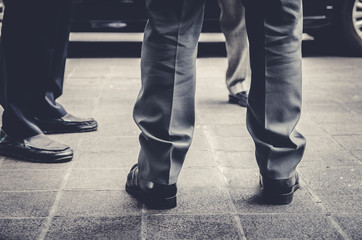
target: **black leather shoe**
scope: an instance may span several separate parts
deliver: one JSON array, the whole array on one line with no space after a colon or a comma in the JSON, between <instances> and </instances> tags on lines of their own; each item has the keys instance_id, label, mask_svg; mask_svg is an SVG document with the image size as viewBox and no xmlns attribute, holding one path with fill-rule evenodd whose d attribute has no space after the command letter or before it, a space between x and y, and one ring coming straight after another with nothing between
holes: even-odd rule
<instances>
[{"instance_id":1,"label":"black leather shoe","mask_svg":"<svg viewBox=\"0 0 362 240\"><path fill-rule=\"evenodd\" d=\"M97 130L98 125L96 121L95 120L91 118L87 119L79 118L67 113L66 115L60 118L47 120L42 120L38 119L38 125L41 130L46 134L65 133L71 133L88 132Z\"/></svg>"},{"instance_id":2,"label":"black leather shoe","mask_svg":"<svg viewBox=\"0 0 362 240\"><path fill-rule=\"evenodd\" d=\"M294 193L296 190L300 188L299 183L299 177L297 173L296 173L295 177L289 178L291 179L275 180L268 179L261 177L260 178L260 183L262 196L262 200L266 203L278 205L282 205L289 204L292 202Z\"/></svg>"},{"instance_id":3,"label":"black leather shoe","mask_svg":"<svg viewBox=\"0 0 362 240\"><path fill-rule=\"evenodd\" d=\"M244 92L240 92L234 95L229 94L229 103L241 105L239 106L243 107L247 107L247 103L248 95L246 91L242 91Z\"/></svg>"},{"instance_id":4,"label":"black leather shoe","mask_svg":"<svg viewBox=\"0 0 362 240\"><path fill-rule=\"evenodd\" d=\"M70 147L52 140L48 137L43 134L40 134L35 136L20 140L16 140L12 139L8 136L1 130L0 141L0 155L32 162L47 163L59 163L71 161L73 157L73 151Z\"/></svg>"},{"instance_id":5,"label":"black leather shoe","mask_svg":"<svg viewBox=\"0 0 362 240\"><path fill-rule=\"evenodd\" d=\"M142 178L139 174L138 163L131 168L129 175L128 173L126 187L126 191L133 196L144 203L148 207L152 209L168 209L175 208L177 205L176 197L177 189L176 184L170 185L163 185L154 183L146 180Z\"/></svg>"}]
</instances>

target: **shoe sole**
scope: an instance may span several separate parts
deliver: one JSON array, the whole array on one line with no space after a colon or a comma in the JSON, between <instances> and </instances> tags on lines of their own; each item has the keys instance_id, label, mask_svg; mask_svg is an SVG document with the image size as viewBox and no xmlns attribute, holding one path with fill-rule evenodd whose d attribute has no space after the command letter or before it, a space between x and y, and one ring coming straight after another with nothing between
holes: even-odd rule
<instances>
[{"instance_id":1,"label":"shoe sole","mask_svg":"<svg viewBox=\"0 0 362 240\"><path fill-rule=\"evenodd\" d=\"M43 133L46 134L59 134L74 133L78 133L89 132L96 131L98 128L98 126L93 126L95 127L87 128L72 128L70 127L62 129L58 129L52 130L54 129L44 130L42 128Z\"/></svg>"},{"instance_id":2,"label":"shoe sole","mask_svg":"<svg viewBox=\"0 0 362 240\"><path fill-rule=\"evenodd\" d=\"M283 194L277 194L267 193L264 191L262 191L262 198L265 203L276 205L286 205L292 203L294 194L294 192L298 190L300 187L299 183L292 187L292 189L291 192Z\"/></svg>"},{"instance_id":3,"label":"shoe sole","mask_svg":"<svg viewBox=\"0 0 362 240\"><path fill-rule=\"evenodd\" d=\"M0 149L0 155L3 156L16 159L25 161L29 162L40 163L63 163L71 161L73 158L73 154L71 155L60 156L55 158L52 158L44 159L44 157L47 157L43 155L38 158L35 156L28 157L21 154L5 152Z\"/></svg>"},{"instance_id":4,"label":"shoe sole","mask_svg":"<svg viewBox=\"0 0 362 240\"><path fill-rule=\"evenodd\" d=\"M125 186L126 192L130 194L143 203L149 208L151 209L155 209L162 210L175 208L177 205L177 200L176 196L174 196L166 198L150 198L144 195L141 191L130 188L127 185Z\"/></svg>"}]
</instances>

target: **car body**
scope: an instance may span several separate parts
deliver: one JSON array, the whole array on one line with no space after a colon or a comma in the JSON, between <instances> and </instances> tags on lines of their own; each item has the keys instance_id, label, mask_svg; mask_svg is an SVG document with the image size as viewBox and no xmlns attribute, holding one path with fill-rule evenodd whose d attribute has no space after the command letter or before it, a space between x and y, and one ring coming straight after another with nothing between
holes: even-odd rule
<instances>
[{"instance_id":1,"label":"car body","mask_svg":"<svg viewBox=\"0 0 362 240\"><path fill-rule=\"evenodd\" d=\"M319 39L329 38L341 45L345 45L362 53L362 0L303 0L304 18L304 32L308 33ZM142 32L147 19L147 15L145 7L144 0L74 0L74 5L73 24L72 31L81 32ZM206 5L203 32L220 32L218 20L220 11L216 0L207 0Z\"/></svg>"}]
</instances>

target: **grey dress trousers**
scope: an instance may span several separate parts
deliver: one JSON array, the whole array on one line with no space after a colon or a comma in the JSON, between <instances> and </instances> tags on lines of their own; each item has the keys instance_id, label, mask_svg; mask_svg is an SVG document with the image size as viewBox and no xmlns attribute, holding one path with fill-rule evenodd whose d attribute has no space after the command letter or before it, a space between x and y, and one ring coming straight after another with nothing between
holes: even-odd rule
<instances>
[{"instance_id":1,"label":"grey dress trousers","mask_svg":"<svg viewBox=\"0 0 362 240\"><path fill-rule=\"evenodd\" d=\"M202 25L205 0L146 0L149 21L146 25L141 60L142 86L134 108L134 118L141 131L139 139L141 147L138 160L141 175L145 179L156 183L168 185L176 183L193 135L195 114L194 106L195 88L195 67L197 44ZM246 0L244 4L246 9L246 19L250 46L252 77L247 114L247 126L256 146L256 157L262 176L272 179L287 179L294 176L295 170L302 157L305 146L305 138L294 129L300 116L301 104L301 55L302 15L301 0Z\"/></svg>"}]
</instances>

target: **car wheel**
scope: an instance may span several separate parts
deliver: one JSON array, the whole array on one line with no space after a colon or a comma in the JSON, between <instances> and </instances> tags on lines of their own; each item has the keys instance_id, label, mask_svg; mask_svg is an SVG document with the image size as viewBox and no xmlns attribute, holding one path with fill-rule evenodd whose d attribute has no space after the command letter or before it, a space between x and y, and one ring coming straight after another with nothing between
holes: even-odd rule
<instances>
[{"instance_id":1,"label":"car wheel","mask_svg":"<svg viewBox=\"0 0 362 240\"><path fill-rule=\"evenodd\" d=\"M0 22L2 22L4 13L4 5L2 0L0 0Z\"/></svg>"},{"instance_id":2,"label":"car wheel","mask_svg":"<svg viewBox=\"0 0 362 240\"><path fill-rule=\"evenodd\" d=\"M339 17L340 23L340 28L342 35L344 41L351 50L356 51L360 54L362 54L362 0L342 0L343 3L341 7L340 18Z\"/></svg>"}]
</instances>

